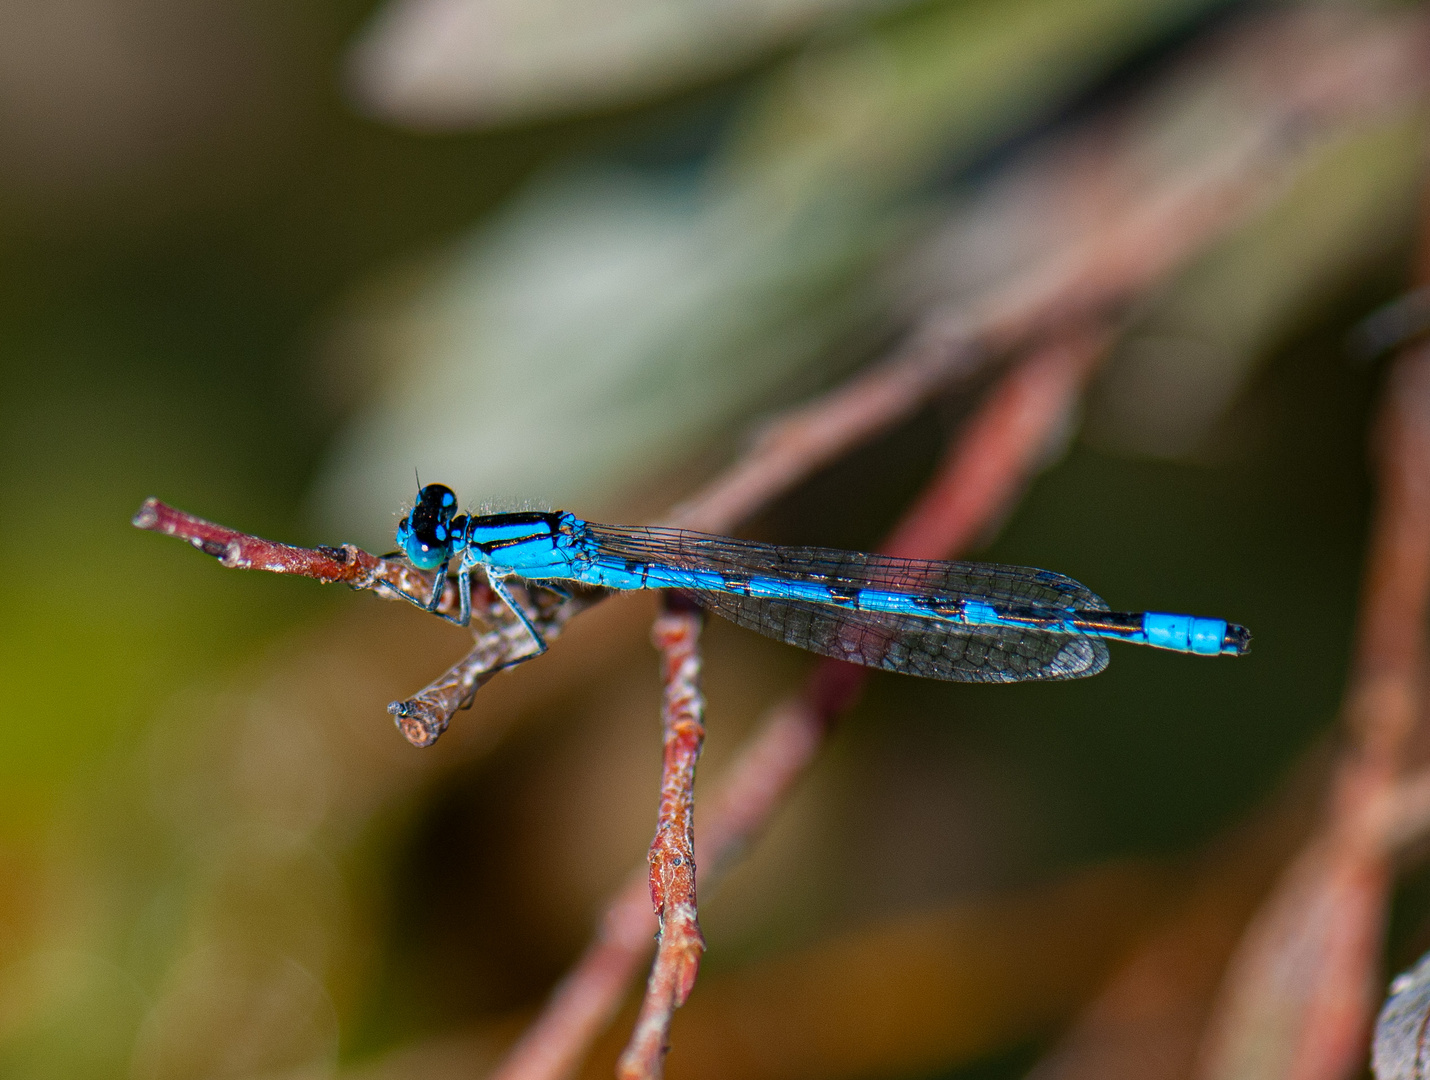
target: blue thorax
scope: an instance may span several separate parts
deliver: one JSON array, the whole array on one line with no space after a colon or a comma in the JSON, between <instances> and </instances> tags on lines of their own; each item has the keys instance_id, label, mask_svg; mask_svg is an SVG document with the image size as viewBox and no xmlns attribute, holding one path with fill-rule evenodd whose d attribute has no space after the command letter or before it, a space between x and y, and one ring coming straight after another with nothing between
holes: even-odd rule
<instances>
[{"instance_id":1,"label":"blue thorax","mask_svg":"<svg viewBox=\"0 0 1430 1080\"><path fill-rule=\"evenodd\" d=\"M423 486L411 514L401 520L397 529L397 542L413 565L428 571L445 567L453 558L460 557L463 569L484 565L499 571L533 578L566 576L571 569L572 541L581 523L571 514L555 512L524 512L476 516L458 515L456 494L441 484Z\"/></svg>"}]
</instances>

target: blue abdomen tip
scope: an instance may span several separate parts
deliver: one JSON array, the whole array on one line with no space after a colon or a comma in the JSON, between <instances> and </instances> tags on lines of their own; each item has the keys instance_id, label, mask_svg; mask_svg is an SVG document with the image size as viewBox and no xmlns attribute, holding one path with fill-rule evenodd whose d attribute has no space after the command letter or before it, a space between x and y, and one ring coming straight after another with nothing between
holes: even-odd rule
<instances>
[{"instance_id":1,"label":"blue abdomen tip","mask_svg":"<svg viewBox=\"0 0 1430 1080\"><path fill-rule=\"evenodd\" d=\"M1144 617L1143 628L1148 644L1157 647L1200 655L1239 655L1247 651L1251 634L1242 627L1217 619L1167 613L1149 612Z\"/></svg>"}]
</instances>

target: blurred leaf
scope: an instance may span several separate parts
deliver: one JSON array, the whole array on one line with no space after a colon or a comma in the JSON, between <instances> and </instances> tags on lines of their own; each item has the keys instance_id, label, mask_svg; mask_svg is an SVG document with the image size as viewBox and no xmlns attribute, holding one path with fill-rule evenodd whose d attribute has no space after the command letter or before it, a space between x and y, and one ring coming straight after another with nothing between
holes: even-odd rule
<instances>
[{"instance_id":1,"label":"blurred leaf","mask_svg":"<svg viewBox=\"0 0 1430 1080\"><path fill-rule=\"evenodd\" d=\"M1263 361L1315 313L1316 306L1334 297L1402 243L1412 229L1423 166L1425 115L1417 113L1317 148L1305 172L1275 205L1199 260L1151 302L1118 352L1098 395L1089 403L1089 437L1119 451L1174 457L1205 451L1215 426Z\"/></svg>"},{"instance_id":2,"label":"blurred leaf","mask_svg":"<svg viewBox=\"0 0 1430 1080\"><path fill-rule=\"evenodd\" d=\"M862 249L875 241L817 223L772 219L741 199L704 197L684 182L586 171L547 180L471 240L405 316L413 356L380 405L364 414L337 440L332 468L320 487L322 515L341 532L381 544L390 540L390 527L373 534L413 488L413 466L470 497L550 500L550 504L599 508L639 476L670 466L719 426L748 418L796 370L850 330L858 306L833 302Z\"/></svg>"},{"instance_id":3,"label":"blurred leaf","mask_svg":"<svg viewBox=\"0 0 1430 1080\"><path fill-rule=\"evenodd\" d=\"M811 32L819 25L866 10L898 6L911 0L586 0L389 0L352 48L349 73L353 94L369 111L393 122L418 127L474 126L602 107L672 89L729 69L755 55Z\"/></svg>"},{"instance_id":4,"label":"blurred leaf","mask_svg":"<svg viewBox=\"0 0 1430 1080\"><path fill-rule=\"evenodd\" d=\"M800 371L827 357L831 343L878 321L866 271L904 222L902 200L935 170L970 158L1208 0L1104 0L1072 7L1049 0L954 4L923 8L855 44L809 55L789 67L697 178L570 169L547 178L463 245L397 320L411 328L380 397L339 438L315 498L327 526L371 544L384 542L392 512L412 492L414 466L470 496L548 500L592 515L694 456L719 432L748 424L753 410L769 408Z\"/></svg>"},{"instance_id":5,"label":"blurred leaf","mask_svg":"<svg viewBox=\"0 0 1430 1080\"><path fill-rule=\"evenodd\" d=\"M1011 131L1042 116L1139 47L1174 30L1219 4L1214 0L1093 0L1072 5L1049 0L967 0L916 9L845 45L807 53L781 71L766 98L757 104L737 129L726 155L730 174L767 191L767 197L809 203L903 193L934 170L948 172L965 165Z\"/></svg>"}]
</instances>

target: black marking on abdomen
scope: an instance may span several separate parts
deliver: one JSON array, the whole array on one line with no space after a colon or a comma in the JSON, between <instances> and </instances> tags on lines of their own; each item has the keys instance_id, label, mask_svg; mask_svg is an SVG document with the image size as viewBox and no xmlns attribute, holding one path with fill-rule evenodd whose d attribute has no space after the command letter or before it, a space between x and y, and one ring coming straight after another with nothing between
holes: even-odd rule
<instances>
[{"instance_id":1,"label":"black marking on abdomen","mask_svg":"<svg viewBox=\"0 0 1430 1080\"><path fill-rule=\"evenodd\" d=\"M1078 610L1071 613L1078 629L1088 631L1109 631L1121 633L1134 633L1142 630L1144 614L1140 612L1134 613Z\"/></svg>"}]
</instances>

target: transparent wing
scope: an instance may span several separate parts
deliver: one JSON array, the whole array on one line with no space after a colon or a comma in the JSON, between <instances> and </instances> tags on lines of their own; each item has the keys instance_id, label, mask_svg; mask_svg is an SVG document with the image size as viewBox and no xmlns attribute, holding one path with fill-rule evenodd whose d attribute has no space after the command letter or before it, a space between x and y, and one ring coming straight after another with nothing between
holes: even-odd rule
<instances>
[{"instance_id":1,"label":"transparent wing","mask_svg":"<svg viewBox=\"0 0 1430 1080\"><path fill-rule=\"evenodd\" d=\"M682 530L647 527L621 527L586 523L587 541L594 555L623 563L627 561L645 562L745 576L756 575L842 586L869 586L920 595L935 595L952 599L974 599L1026 608L1107 610L1106 602L1075 580L1054 572L1034 568L982 563L913 560L815 547L779 546Z\"/></svg>"},{"instance_id":2,"label":"transparent wing","mask_svg":"<svg viewBox=\"0 0 1430 1080\"><path fill-rule=\"evenodd\" d=\"M802 601L779 601L721 592L692 591L687 594L701 606L751 630L822 655L895 672L949 681L1002 683L1037 680L1060 680L1094 675L1108 665L1108 645L1100 639L1021 628L971 627L924 618L860 611Z\"/></svg>"}]
</instances>

